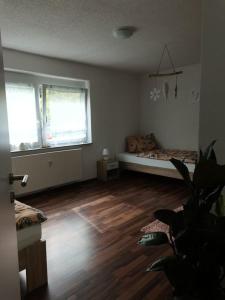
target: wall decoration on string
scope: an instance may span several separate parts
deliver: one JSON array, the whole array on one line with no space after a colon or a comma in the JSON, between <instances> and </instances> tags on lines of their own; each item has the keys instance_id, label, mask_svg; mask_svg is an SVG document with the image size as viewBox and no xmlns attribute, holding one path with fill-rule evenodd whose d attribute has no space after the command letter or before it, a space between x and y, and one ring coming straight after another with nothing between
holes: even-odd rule
<instances>
[{"instance_id":1,"label":"wall decoration on string","mask_svg":"<svg viewBox=\"0 0 225 300\"><path fill-rule=\"evenodd\" d=\"M163 95L165 100L168 100L170 87L169 88L169 84L166 80L163 84Z\"/></svg>"},{"instance_id":2,"label":"wall decoration on string","mask_svg":"<svg viewBox=\"0 0 225 300\"><path fill-rule=\"evenodd\" d=\"M160 89L154 88L150 93L150 97L153 101L157 101L160 97L160 93L161 93Z\"/></svg>"},{"instance_id":3,"label":"wall decoration on string","mask_svg":"<svg viewBox=\"0 0 225 300\"><path fill-rule=\"evenodd\" d=\"M159 79L155 78L155 86L150 92L150 97L155 103L159 98L160 100L161 93L161 89L159 87L158 80Z\"/></svg>"},{"instance_id":4,"label":"wall decoration on string","mask_svg":"<svg viewBox=\"0 0 225 300\"><path fill-rule=\"evenodd\" d=\"M196 103L200 102L200 91L196 90L192 90L191 95L193 103Z\"/></svg>"},{"instance_id":5,"label":"wall decoration on string","mask_svg":"<svg viewBox=\"0 0 225 300\"><path fill-rule=\"evenodd\" d=\"M156 85L157 83L157 79L159 78L175 76L176 78L175 82L174 95L176 99L178 95L178 76L184 73L182 72L184 71L176 71L175 66L170 53L167 45L165 45L162 53L157 71L155 74L148 74L149 78L155 78L156 80ZM160 71L163 60L163 59L166 54L168 56L172 70L172 72L166 73L161 73ZM165 81L162 88L163 94L165 100L168 100L170 88L168 81ZM157 90L157 87L155 87L151 92L150 94L152 99L155 101L157 101L157 100L160 96L160 90ZM157 97L156 95L156 91L159 91L157 94Z\"/></svg>"}]
</instances>

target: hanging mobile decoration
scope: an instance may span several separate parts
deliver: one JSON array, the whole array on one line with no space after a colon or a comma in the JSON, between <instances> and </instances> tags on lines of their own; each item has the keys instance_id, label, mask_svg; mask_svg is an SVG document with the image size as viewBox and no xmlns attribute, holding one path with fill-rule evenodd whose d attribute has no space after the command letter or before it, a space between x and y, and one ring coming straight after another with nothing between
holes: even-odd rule
<instances>
[{"instance_id":1,"label":"hanging mobile decoration","mask_svg":"<svg viewBox=\"0 0 225 300\"><path fill-rule=\"evenodd\" d=\"M158 78L163 77L176 76L176 83L174 93L175 91L175 98L177 98L178 94L178 75L184 74L183 73L183 71L176 71L175 66L174 64L167 45L166 44L163 50L158 68L157 73L155 74L149 74L149 78ZM173 71L168 73L160 73L160 70L163 59L166 53L167 53ZM159 90L156 88L155 88L150 92L151 98L155 101L157 101L158 98L160 98L160 90ZM168 100L169 92L169 83L167 82L165 82L163 86L163 93L165 100Z\"/></svg>"},{"instance_id":2,"label":"hanging mobile decoration","mask_svg":"<svg viewBox=\"0 0 225 300\"><path fill-rule=\"evenodd\" d=\"M163 93L165 100L168 100L169 94L169 84L166 80L166 82L164 82L163 87Z\"/></svg>"},{"instance_id":3,"label":"hanging mobile decoration","mask_svg":"<svg viewBox=\"0 0 225 300\"><path fill-rule=\"evenodd\" d=\"M177 77L176 75L176 80L175 93L175 98L177 98L178 92L177 78Z\"/></svg>"},{"instance_id":4,"label":"hanging mobile decoration","mask_svg":"<svg viewBox=\"0 0 225 300\"><path fill-rule=\"evenodd\" d=\"M192 100L193 98L193 103L198 103L200 100L200 92L196 90L194 90L191 92Z\"/></svg>"}]
</instances>

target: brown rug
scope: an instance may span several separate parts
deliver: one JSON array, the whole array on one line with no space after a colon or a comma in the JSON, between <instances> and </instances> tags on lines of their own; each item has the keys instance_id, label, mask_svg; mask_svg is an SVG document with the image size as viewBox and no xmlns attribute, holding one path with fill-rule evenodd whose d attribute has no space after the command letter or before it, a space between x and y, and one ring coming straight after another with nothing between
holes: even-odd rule
<instances>
[{"instance_id":1,"label":"brown rug","mask_svg":"<svg viewBox=\"0 0 225 300\"><path fill-rule=\"evenodd\" d=\"M154 221L141 229L141 232L143 232L147 234L147 233L156 232L162 232L169 233L169 226L163 223L158 220L156 220Z\"/></svg>"},{"instance_id":2,"label":"brown rug","mask_svg":"<svg viewBox=\"0 0 225 300\"><path fill-rule=\"evenodd\" d=\"M96 200L87 204L74 208L73 211L94 227L98 232L103 233L110 230L117 228L122 225L130 221L144 212L143 210L135 206L129 204L125 202L116 202L116 198L112 196L108 196Z\"/></svg>"},{"instance_id":3,"label":"brown rug","mask_svg":"<svg viewBox=\"0 0 225 300\"><path fill-rule=\"evenodd\" d=\"M158 220L156 220L154 221L146 226L145 225L142 229L141 227L141 232L143 232L147 234L147 233L156 232L164 232L168 234L169 234L169 226L165 224ZM173 210L176 212L177 212L183 209L182 205L181 207L179 207Z\"/></svg>"}]
</instances>

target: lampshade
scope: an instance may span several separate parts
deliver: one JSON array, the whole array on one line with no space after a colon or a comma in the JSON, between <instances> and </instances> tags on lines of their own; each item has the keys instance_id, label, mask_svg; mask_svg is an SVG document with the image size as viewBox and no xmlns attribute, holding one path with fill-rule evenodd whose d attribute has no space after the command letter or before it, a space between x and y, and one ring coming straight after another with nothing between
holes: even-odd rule
<instances>
[{"instance_id":1,"label":"lampshade","mask_svg":"<svg viewBox=\"0 0 225 300\"><path fill-rule=\"evenodd\" d=\"M109 156L109 150L106 148L105 147L102 151L102 156Z\"/></svg>"}]
</instances>

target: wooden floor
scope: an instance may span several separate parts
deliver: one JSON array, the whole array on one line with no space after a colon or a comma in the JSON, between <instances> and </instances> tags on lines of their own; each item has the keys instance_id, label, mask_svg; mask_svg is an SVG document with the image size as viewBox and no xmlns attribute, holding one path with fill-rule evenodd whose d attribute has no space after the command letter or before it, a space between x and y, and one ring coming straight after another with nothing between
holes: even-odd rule
<instances>
[{"instance_id":1,"label":"wooden floor","mask_svg":"<svg viewBox=\"0 0 225 300\"><path fill-rule=\"evenodd\" d=\"M156 209L165 208L175 209L180 204L182 199L186 199L187 192L182 181L143 174L129 173L123 175L120 179L106 183L94 181L78 184L52 191L45 192L34 196L27 197L21 200L44 211L49 219L43 225L43 238L47 240L48 271L49 285L25 296L25 299L36 299L99 300L114 299L129 300L144 299L159 300L168 299L171 290L163 274L159 273L146 273L145 268L156 258L170 253L169 247L162 246L144 249L137 244L141 228L154 220L152 214ZM22 273L21 281L23 296L25 292L24 275Z\"/></svg>"}]
</instances>

